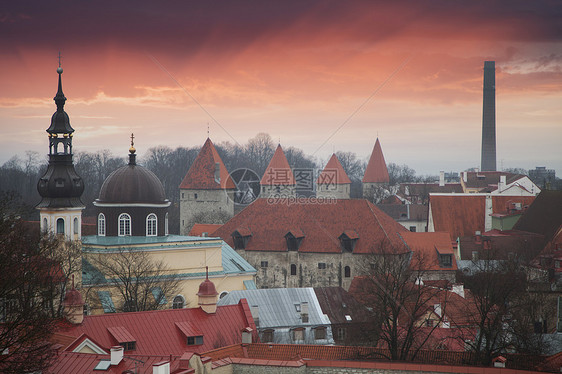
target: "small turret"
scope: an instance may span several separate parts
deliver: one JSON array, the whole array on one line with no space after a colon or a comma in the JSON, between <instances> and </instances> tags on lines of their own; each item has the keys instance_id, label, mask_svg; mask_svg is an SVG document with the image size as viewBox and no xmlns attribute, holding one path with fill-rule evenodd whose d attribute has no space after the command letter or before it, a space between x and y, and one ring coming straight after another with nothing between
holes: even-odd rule
<instances>
[{"instance_id":1,"label":"small turret","mask_svg":"<svg viewBox=\"0 0 562 374\"><path fill-rule=\"evenodd\" d=\"M199 287L198 298L198 304L206 313L211 314L216 313L217 303L217 292L215 286L213 282L209 280L208 275L208 267L206 267L206 279L201 283Z\"/></svg>"},{"instance_id":2,"label":"small turret","mask_svg":"<svg viewBox=\"0 0 562 374\"><path fill-rule=\"evenodd\" d=\"M83 310L85 305L82 297L80 293L74 286L74 275L72 278L72 288L66 292L63 302L63 309L66 317L69 322L73 324L80 324L83 322L84 316Z\"/></svg>"}]
</instances>

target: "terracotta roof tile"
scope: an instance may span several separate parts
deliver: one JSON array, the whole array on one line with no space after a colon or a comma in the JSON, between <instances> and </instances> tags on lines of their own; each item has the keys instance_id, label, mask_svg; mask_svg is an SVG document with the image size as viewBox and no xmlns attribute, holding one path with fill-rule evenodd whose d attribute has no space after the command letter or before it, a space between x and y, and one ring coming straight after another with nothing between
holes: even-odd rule
<instances>
[{"instance_id":1,"label":"terracotta roof tile","mask_svg":"<svg viewBox=\"0 0 562 374\"><path fill-rule=\"evenodd\" d=\"M286 157L280 144L279 144L269 164L268 165L260 182L261 185L295 185L296 182L289 164Z\"/></svg>"},{"instance_id":2,"label":"terracotta roof tile","mask_svg":"<svg viewBox=\"0 0 562 374\"><path fill-rule=\"evenodd\" d=\"M448 231L453 241L459 237L472 236L476 231L485 232L486 206L486 194L432 194L430 197L430 214L432 215L435 231ZM522 206L526 206L532 203L536 196L518 196L490 195L492 200L492 213L505 212L511 203L521 203Z\"/></svg>"},{"instance_id":3,"label":"terracotta roof tile","mask_svg":"<svg viewBox=\"0 0 562 374\"><path fill-rule=\"evenodd\" d=\"M205 224L195 223L192 228L188 235L191 236L200 236L205 233L209 234L207 235L212 237L212 233L222 226L221 224Z\"/></svg>"},{"instance_id":4,"label":"terracotta roof tile","mask_svg":"<svg viewBox=\"0 0 562 374\"><path fill-rule=\"evenodd\" d=\"M364 176L362 180L363 183L389 183L389 176L388 171L380 143L378 137L366 168Z\"/></svg>"},{"instance_id":5,"label":"terracotta roof tile","mask_svg":"<svg viewBox=\"0 0 562 374\"><path fill-rule=\"evenodd\" d=\"M336 155L333 153L330 159L323 170L318 177L317 184L329 184L333 185L344 184L351 184L351 180L350 180L338 159Z\"/></svg>"},{"instance_id":6,"label":"terracotta roof tile","mask_svg":"<svg viewBox=\"0 0 562 374\"><path fill-rule=\"evenodd\" d=\"M288 204L284 199L257 199L213 234L224 239L229 245L234 246L231 234L235 231L245 227L252 235L246 245L245 250L270 251L287 251L287 245L285 235L291 230L297 227L301 230L304 236L298 250L299 252L342 253L339 236L348 230L354 230L359 238L354 248L353 253L374 253L384 240L389 240L394 245L402 247L403 243L397 234L407 230L371 203L363 199L336 200L329 204L318 204L300 203Z\"/></svg>"},{"instance_id":7,"label":"terracotta roof tile","mask_svg":"<svg viewBox=\"0 0 562 374\"><path fill-rule=\"evenodd\" d=\"M179 187L181 189L235 189L236 187L222 161L211 140L208 137L197 157L191 166L189 170L183 179ZM220 183L215 180L215 169L218 162L220 170L219 174L220 178Z\"/></svg>"},{"instance_id":8,"label":"terracotta roof tile","mask_svg":"<svg viewBox=\"0 0 562 374\"><path fill-rule=\"evenodd\" d=\"M446 270L457 271L457 265L453 250L452 244L449 233L445 232L411 232L407 231L399 234L405 241L412 252L421 254L422 263L424 270ZM439 261L438 254L450 254L452 258L452 267L441 267ZM416 266L415 262L419 258L416 256L412 257L413 266Z\"/></svg>"}]
</instances>

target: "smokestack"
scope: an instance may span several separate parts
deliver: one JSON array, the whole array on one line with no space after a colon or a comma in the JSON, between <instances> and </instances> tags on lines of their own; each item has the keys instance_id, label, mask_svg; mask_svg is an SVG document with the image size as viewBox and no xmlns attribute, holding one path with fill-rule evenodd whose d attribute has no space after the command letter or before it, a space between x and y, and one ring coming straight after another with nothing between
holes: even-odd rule
<instances>
[{"instance_id":1,"label":"smokestack","mask_svg":"<svg viewBox=\"0 0 562 374\"><path fill-rule=\"evenodd\" d=\"M445 173L444 171L440 171L440 173L439 186L441 187L445 186Z\"/></svg>"},{"instance_id":2,"label":"smokestack","mask_svg":"<svg viewBox=\"0 0 562 374\"><path fill-rule=\"evenodd\" d=\"M496 125L495 102L495 61L484 61L484 67L483 90L482 144L481 157L481 171L496 171Z\"/></svg>"}]
</instances>

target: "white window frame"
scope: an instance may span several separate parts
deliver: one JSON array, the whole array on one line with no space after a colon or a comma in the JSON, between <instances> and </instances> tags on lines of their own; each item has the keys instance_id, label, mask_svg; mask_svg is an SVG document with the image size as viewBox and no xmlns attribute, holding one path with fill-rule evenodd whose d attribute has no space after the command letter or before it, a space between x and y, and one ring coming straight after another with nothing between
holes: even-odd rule
<instances>
[{"instance_id":1,"label":"white window frame","mask_svg":"<svg viewBox=\"0 0 562 374\"><path fill-rule=\"evenodd\" d=\"M131 236L131 228L132 224L130 215L126 213L122 213L119 215L118 224L118 236Z\"/></svg>"},{"instance_id":2,"label":"white window frame","mask_svg":"<svg viewBox=\"0 0 562 374\"><path fill-rule=\"evenodd\" d=\"M157 217L155 213L151 213L147 215L146 220L146 236L157 236Z\"/></svg>"},{"instance_id":3,"label":"white window frame","mask_svg":"<svg viewBox=\"0 0 562 374\"><path fill-rule=\"evenodd\" d=\"M105 236L106 234L106 222L105 215L102 213L101 212L98 216L98 236Z\"/></svg>"}]
</instances>

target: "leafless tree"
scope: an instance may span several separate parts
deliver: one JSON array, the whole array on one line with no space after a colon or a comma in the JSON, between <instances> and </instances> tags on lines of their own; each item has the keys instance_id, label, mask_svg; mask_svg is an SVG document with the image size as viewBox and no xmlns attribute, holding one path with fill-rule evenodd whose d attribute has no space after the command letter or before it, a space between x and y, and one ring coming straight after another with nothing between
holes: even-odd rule
<instances>
[{"instance_id":1,"label":"leafless tree","mask_svg":"<svg viewBox=\"0 0 562 374\"><path fill-rule=\"evenodd\" d=\"M259 175L263 175L263 174L273 155L275 151L275 144L272 139L270 135L266 133L259 133L253 138L249 139L246 146L246 150L250 164L254 166L255 169L252 169Z\"/></svg>"},{"instance_id":2,"label":"leafless tree","mask_svg":"<svg viewBox=\"0 0 562 374\"><path fill-rule=\"evenodd\" d=\"M85 287L89 288L88 297L88 302L92 302L92 290L108 289L113 290L120 296L119 302L115 307L117 312L126 312L156 310L165 308L168 300L172 299L178 292L180 280L176 274L172 274L162 260L154 260L147 252L121 248L117 251L110 253L91 252L86 255L87 261L99 271L98 276L93 278Z\"/></svg>"},{"instance_id":3,"label":"leafless tree","mask_svg":"<svg viewBox=\"0 0 562 374\"><path fill-rule=\"evenodd\" d=\"M11 204L9 197L3 196L0 200L0 353L0 373L23 373L40 371L48 366L54 353L53 346L48 342L59 320L53 316L53 295L60 295L64 288L64 278L62 269L57 262L49 258L50 252L45 250L46 246L40 244L40 236L38 230L33 230L20 217L19 213L13 209L16 204Z\"/></svg>"},{"instance_id":4,"label":"leafless tree","mask_svg":"<svg viewBox=\"0 0 562 374\"><path fill-rule=\"evenodd\" d=\"M392 245L388 240L384 240L379 247L377 254L370 257L370 267L367 271L368 275L360 282L361 289L353 292L373 311L375 339L389 350L389 360L413 360L420 349L424 348L434 330L438 327L444 314L437 319L435 324L428 328L424 325L423 317L434 308L434 301L440 297L441 290L425 286L421 282L428 266L428 260L418 252L412 253L406 246ZM446 307L445 303L442 308Z\"/></svg>"}]
</instances>

